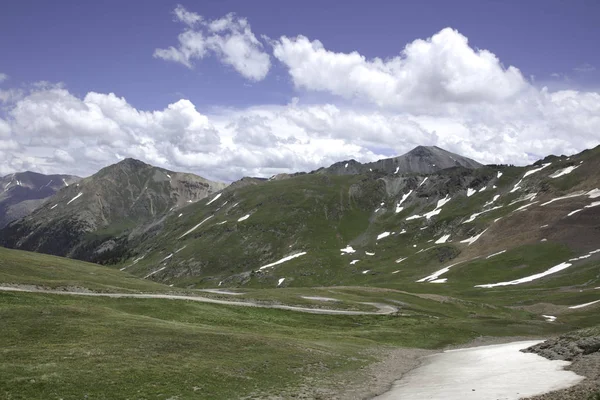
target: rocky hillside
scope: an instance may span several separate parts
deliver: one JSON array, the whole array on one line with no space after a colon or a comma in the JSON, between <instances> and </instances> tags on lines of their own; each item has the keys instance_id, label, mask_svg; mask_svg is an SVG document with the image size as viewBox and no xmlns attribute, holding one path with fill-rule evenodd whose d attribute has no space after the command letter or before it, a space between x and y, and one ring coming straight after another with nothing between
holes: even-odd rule
<instances>
[{"instance_id":1,"label":"rocky hillside","mask_svg":"<svg viewBox=\"0 0 600 400\"><path fill-rule=\"evenodd\" d=\"M376 172L388 174L431 174L448 168L459 167L463 167L469 169L476 169L483 166L476 161L447 151L435 146L419 146L405 154L397 157L379 160L375 162L363 164L353 160L338 162L327 168L322 168L314 172L321 174L347 175L362 174L372 172Z\"/></svg>"},{"instance_id":2,"label":"rocky hillside","mask_svg":"<svg viewBox=\"0 0 600 400\"><path fill-rule=\"evenodd\" d=\"M0 229L13 221L28 215L37 208L42 205L47 198L53 195L58 191L80 180L81 178L69 175L46 175L27 171L25 172L11 174L0 178Z\"/></svg>"},{"instance_id":3,"label":"rocky hillside","mask_svg":"<svg viewBox=\"0 0 600 400\"><path fill-rule=\"evenodd\" d=\"M126 239L130 234L134 236L159 225L162 218L184 206L198 201L224 188L226 184L210 181L196 175L170 171L152 166L133 159L126 159L74 184L68 186L50 198L30 215L7 226L0 233L0 242L7 247L29 250L99 262L114 262L127 253Z\"/></svg>"},{"instance_id":4,"label":"rocky hillside","mask_svg":"<svg viewBox=\"0 0 600 400\"><path fill-rule=\"evenodd\" d=\"M374 170L363 174L345 175L315 173L230 187L217 195L190 205L166 217L161 227L138 240L130 240L131 258L118 267L141 277L183 287L377 286L407 290L459 295L477 301L492 296L500 304L521 304L526 308L535 302L550 302L575 305L600 299L600 256L600 175L600 147L574 156L549 157L528 167L486 166L475 169L455 167L428 174L397 174ZM547 310L551 317L571 312L566 306Z\"/></svg>"}]
</instances>

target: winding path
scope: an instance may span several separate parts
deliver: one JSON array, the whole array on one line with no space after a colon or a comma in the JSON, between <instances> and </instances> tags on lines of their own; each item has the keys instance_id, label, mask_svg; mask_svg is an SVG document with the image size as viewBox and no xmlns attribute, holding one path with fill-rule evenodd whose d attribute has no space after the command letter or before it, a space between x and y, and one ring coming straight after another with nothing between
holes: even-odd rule
<instances>
[{"instance_id":1,"label":"winding path","mask_svg":"<svg viewBox=\"0 0 600 400\"><path fill-rule=\"evenodd\" d=\"M361 303L377 307L377 312L328 309L318 309L303 307L274 304L273 305L261 304L253 302L223 300L197 296L174 295L164 294L145 294L123 293L76 292L31 288L26 288L7 286L0 286L0 291L52 294L98 297L121 298L163 299L196 301L206 303L236 306L252 307L278 309L316 314L335 315L389 315L397 312L398 308L386 304L365 302Z\"/></svg>"}]
</instances>

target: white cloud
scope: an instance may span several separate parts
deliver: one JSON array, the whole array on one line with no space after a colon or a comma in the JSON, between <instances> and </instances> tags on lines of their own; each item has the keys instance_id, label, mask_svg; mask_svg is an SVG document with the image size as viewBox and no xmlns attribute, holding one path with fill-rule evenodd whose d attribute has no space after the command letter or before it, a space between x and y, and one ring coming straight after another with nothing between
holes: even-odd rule
<instances>
[{"instance_id":1,"label":"white cloud","mask_svg":"<svg viewBox=\"0 0 600 400\"><path fill-rule=\"evenodd\" d=\"M319 40L311 41L302 35L294 38L282 37L273 43L274 56L289 68L289 72L296 87L310 90L325 91L348 98L357 98L385 107L425 107L447 103L494 102L514 98L529 85L516 67L504 68L495 55L487 50L475 50L469 47L467 38L453 29L446 28L426 40L418 39L406 45L400 56L385 60L375 58L370 60L358 53L338 53L327 50Z\"/></svg>"},{"instance_id":2,"label":"white cloud","mask_svg":"<svg viewBox=\"0 0 600 400\"><path fill-rule=\"evenodd\" d=\"M139 110L117 95L91 92L81 98L74 95L61 85L39 84L8 102L6 120L0 120L0 174L28 169L86 175L125 157L133 157L165 168L195 172L208 178L230 181L245 176L262 176L312 170L351 158L364 162L401 154L418 145L435 145L485 163L509 163L525 165L549 154L572 154L598 145L600 137L600 94L596 92L538 89L526 81L515 67L505 68L491 52L469 48L466 37L446 28L429 39L410 42L400 56L387 60L375 59L369 60L357 53L344 54L328 51L318 42L301 37L281 39L274 44L275 56L288 66L296 86L310 90L318 90L353 99L351 103L304 104L301 98L295 97L286 105L261 105L240 109L220 109L209 114L200 113L191 101L182 99L159 110ZM218 55L223 60L236 51L214 50L227 48L230 32L250 32L246 21L231 14L209 22L182 8L175 12L177 19L194 28L182 32L186 36L171 55L191 64L204 52ZM181 43L189 44L187 51Z\"/></svg>"},{"instance_id":3,"label":"white cloud","mask_svg":"<svg viewBox=\"0 0 600 400\"><path fill-rule=\"evenodd\" d=\"M8 75L4 73L0 73L0 83L4 82L5 81L9 79Z\"/></svg>"},{"instance_id":4,"label":"white cloud","mask_svg":"<svg viewBox=\"0 0 600 400\"><path fill-rule=\"evenodd\" d=\"M154 57L183 64L190 69L194 66L195 61L200 60L209 54L213 54L223 63L232 67L248 80L259 81L265 78L271 66L269 55L263 50L263 46L253 33L249 24L245 18L240 18L231 13L222 18L206 22L201 15L188 11L179 4L174 12L177 20L187 25L185 29L178 37L178 46L164 49L155 49Z\"/></svg>"},{"instance_id":5,"label":"white cloud","mask_svg":"<svg viewBox=\"0 0 600 400\"><path fill-rule=\"evenodd\" d=\"M183 6L179 4L175 7L174 13L177 21L179 21L191 26L202 21L204 19L199 14L192 12L187 11Z\"/></svg>"}]
</instances>

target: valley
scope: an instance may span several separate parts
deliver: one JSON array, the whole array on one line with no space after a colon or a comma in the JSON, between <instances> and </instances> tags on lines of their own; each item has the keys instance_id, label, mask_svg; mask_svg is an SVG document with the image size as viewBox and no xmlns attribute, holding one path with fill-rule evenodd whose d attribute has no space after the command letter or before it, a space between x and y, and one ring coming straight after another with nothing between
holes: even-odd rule
<instances>
[{"instance_id":1,"label":"valley","mask_svg":"<svg viewBox=\"0 0 600 400\"><path fill-rule=\"evenodd\" d=\"M421 146L405 156L364 166L356 162L340 162L328 169L268 179L245 178L232 184L206 183L201 178L159 169L133 160L116 164L59 191L34 211L0 231L0 291L0 339L4 362L0 366L0 392L18 398L42 398L49 394L60 398L149 398L372 398L386 392L396 380L418 366L422 356L453 347L542 339L600 325L600 234L598 230L600 147L572 156L551 156L529 167L481 165L463 158L452 167L423 172L423 161L441 166L461 156ZM597 376L590 376L575 386L592 396Z\"/></svg>"}]
</instances>

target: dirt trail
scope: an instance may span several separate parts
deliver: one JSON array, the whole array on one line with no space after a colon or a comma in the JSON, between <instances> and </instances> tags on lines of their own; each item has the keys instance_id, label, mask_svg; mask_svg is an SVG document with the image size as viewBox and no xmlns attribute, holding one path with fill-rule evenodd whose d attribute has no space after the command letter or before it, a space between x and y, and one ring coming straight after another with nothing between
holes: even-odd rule
<instances>
[{"instance_id":1,"label":"dirt trail","mask_svg":"<svg viewBox=\"0 0 600 400\"><path fill-rule=\"evenodd\" d=\"M99 297L122 298L164 299L196 301L198 302L227 305L278 309L316 314L335 315L389 315L397 312L398 308L390 305L377 303L360 303L371 305L377 308L377 311L370 312L366 311L358 311L327 309L316 309L304 307L282 305L276 304L270 305L251 302L223 300L197 296L192 296L161 294L148 294L114 293L79 292L52 290L27 287L0 286L0 291L23 292L84 296Z\"/></svg>"}]
</instances>

